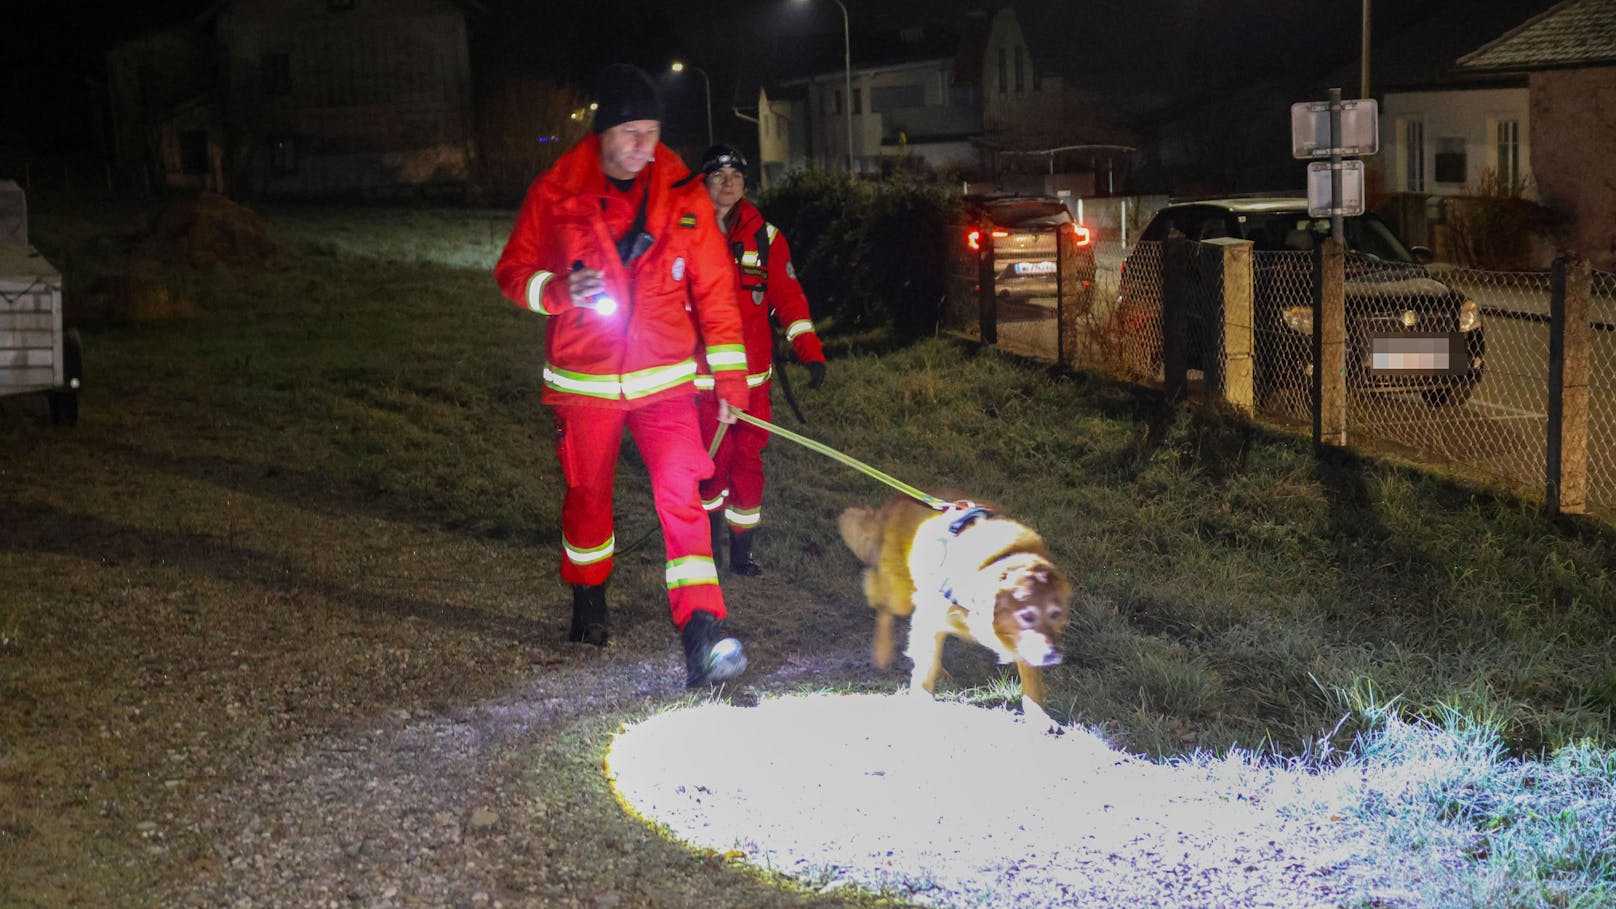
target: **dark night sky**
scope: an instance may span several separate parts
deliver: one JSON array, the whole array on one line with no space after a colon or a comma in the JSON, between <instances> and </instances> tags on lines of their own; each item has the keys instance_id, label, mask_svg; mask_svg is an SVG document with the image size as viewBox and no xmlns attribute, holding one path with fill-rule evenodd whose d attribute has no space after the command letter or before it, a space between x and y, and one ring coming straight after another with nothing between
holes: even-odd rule
<instances>
[{"instance_id":1,"label":"dark night sky","mask_svg":"<svg viewBox=\"0 0 1616 909\"><path fill-rule=\"evenodd\" d=\"M765 71L772 62L756 52L760 36L800 36L840 55L841 11L829 0L482 0L486 13L472 19L474 65L486 71L504 67L585 79L602 64L624 58L659 72L677 55L706 70L712 81L714 118L720 133L740 126L728 112L737 85L785 74ZM1356 0L1305 3L1286 0L1032 0L1018 5L1052 46L1068 52L1067 72L1104 74L1134 81L1191 79L1204 91L1207 72L1243 81L1272 74L1319 72L1357 59L1361 3ZM205 0L137 0L89 15L74 3L30 3L33 18L6 36L0 84L0 151L29 147L38 154L88 143L90 81L103 79L105 50L126 37L192 17L209 5ZM967 10L988 5L978 0L847 0L856 55L880 30L916 23L955 27ZM1436 11L1505 6L1523 18L1550 5L1549 0L1380 0L1373 10L1377 36L1404 28ZM671 114L702 118L701 91L692 85L669 87ZM743 107L753 103L748 87L740 92Z\"/></svg>"}]
</instances>

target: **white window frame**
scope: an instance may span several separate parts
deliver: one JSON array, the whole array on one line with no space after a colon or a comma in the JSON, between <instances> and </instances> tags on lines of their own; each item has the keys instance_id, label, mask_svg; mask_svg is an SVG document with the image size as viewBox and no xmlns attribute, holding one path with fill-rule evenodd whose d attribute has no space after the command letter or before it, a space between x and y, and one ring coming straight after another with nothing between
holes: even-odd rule
<instances>
[{"instance_id":1,"label":"white window frame","mask_svg":"<svg viewBox=\"0 0 1616 909\"><path fill-rule=\"evenodd\" d=\"M1399 148L1397 165L1399 182L1403 190L1409 192L1426 192L1426 148L1424 138L1424 120L1420 117L1408 117L1397 120L1397 137Z\"/></svg>"},{"instance_id":2,"label":"white window frame","mask_svg":"<svg viewBox=\"0 0 1616 909\"><path fill-rule=\"evenodd\" d=\"M1490 154L1489 163L1502 186L1519 189L1524 175L1522 163L1521 121L1518 116L1499 116L1489 118L1488 129Z\"/></svg>"}]
</instances>

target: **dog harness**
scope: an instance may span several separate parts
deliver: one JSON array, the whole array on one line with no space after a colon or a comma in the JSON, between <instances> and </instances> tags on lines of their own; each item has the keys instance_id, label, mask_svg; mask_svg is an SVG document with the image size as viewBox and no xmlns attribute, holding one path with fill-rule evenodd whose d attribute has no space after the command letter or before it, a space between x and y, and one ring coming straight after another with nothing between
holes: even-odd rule
<instances>
[{"instance_id":1,"label":"dog harness","mask_svg":"<svg viewBox=\"0 0 1616 909\"><path fill-rule=\"evenodd\" d=\"M948 553L949 539L956 538L968 528L979 520L987 520L993 517L994 513L984 506L961 499L948 507L960 511L959 515L949 522L946 535L940 542L943 555L939 566L946 566L949 560ZM955 607L964 608L955 597L949 572L943 572L944 582L939 591L946 600Z\"/></svg>"}]
</instances>

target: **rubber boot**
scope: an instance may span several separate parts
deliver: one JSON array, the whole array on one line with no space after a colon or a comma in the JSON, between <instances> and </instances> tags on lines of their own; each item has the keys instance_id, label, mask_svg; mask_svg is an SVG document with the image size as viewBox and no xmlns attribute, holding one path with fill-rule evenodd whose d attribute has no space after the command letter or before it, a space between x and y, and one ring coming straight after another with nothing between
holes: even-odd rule
<instances>
[{"instance_id":1,"label":"rubber boot","mask_svg":"<svg viewBox=\"0 0 1616 909\"><path fill-rule=\"evenodd\" d=\"M721 561L722 544L725 537L726 521L722 508L708 513L710 526L711 548L715 566L723 563Z\"/></svg>"},{"instance_id":2,"label":"rubber boot","mask_svg":"<svg viewBox=\"0 0 1616 909\"><path fill-rule=\"evenodd\" d=\"M698 610L692 614L681 632L681 640L685 656L688 688L696 688L705 685L717 684L737 676L746 669L747 662L741 642L725 631L721 621L710 612Z\"/></svg>"},{"instance_id":3,"label":"rubber boot","mask_svg":"<svg viewBox=\"0 0 1616 909\"><path fill-rule=\"evenodd\" d=\"M602 647L608 644L607 618L607 607L603 585L573 585L573 617L567 640Z\"/></svg>"},{"instance_id":4,"label":"rubber boot","mask_svg":"<svg viewBox=\"0 0 1616 909\"><path fill-rule=\"evenodd\" d=\"M736 532L732 530L730 536L729 570L731 574L743 576L758 576L762 574L762 567L752 558L751 551L752 544L756 531Z\"/></svg>"}]
</instances>

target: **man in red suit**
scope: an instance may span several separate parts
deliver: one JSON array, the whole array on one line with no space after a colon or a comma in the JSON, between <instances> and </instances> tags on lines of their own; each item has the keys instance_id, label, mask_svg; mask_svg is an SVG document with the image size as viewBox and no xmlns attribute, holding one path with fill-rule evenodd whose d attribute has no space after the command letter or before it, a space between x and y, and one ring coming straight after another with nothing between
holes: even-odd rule
<instances>
[{"instance_id":1,"label":"man in red suit","mask_svg":"<svg viewBox=\"0 0 1616 909\"><path fill-rule=\"evenodd\" d=\"M731 423L749 400L735 269L702 183L659 138L663 109L659 92L644 71L622 64L605 67L599 80L593 133L578 142L531 185L493 274L505 295L519 306L547 316L543 402L554 410L556 449L566 486L563 504L561 577L574 588L571 640L604 647L608 642L605 584L612 570L615 544L612 508L613 481L623 433L630 432L648 471L666 550L665 577L672 621L681 632L689 687L723 681L745 670L745 652L721 625L726 613L697 484L713 471L698 426L694 383L698 340L714 383L718 420Z\"/></svg>"}]
</instances>

